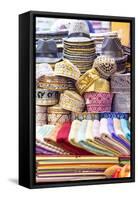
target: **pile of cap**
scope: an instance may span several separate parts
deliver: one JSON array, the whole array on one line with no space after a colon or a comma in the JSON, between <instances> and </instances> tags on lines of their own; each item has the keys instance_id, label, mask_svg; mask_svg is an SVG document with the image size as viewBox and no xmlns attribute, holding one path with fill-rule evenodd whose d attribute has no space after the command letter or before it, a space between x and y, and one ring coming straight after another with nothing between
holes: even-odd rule
<instances>
[{"instance_id":1,"label":"pile of cap","mask_svg":"<svg viewBox=\"0 0 138 200\"><path fill-rule=\"evenodd\" d=\"M105 37L113 38L118 37L118 32L104 32L102 33L91 33L90 35L93 40L94 40L96 47L96 53L97 55L101 55L102 44L104 40Z\"/></svg>"},{"instance_id":2,"label":"pile of cap","mask_svg":"<svg viewBox=\"0 0 138 200\"><path fill-rule=\"evenodd\" d=\"M57 62L55 65L55 70L53 70L49 64L45 63L37 64L36 67L36 106L37 104L36 111L37 115L36 122L37 125L42 125L47 122L49 124L62 123L70 120L70 111L76 111L80 112L83 111L85 105L84 100L78 93L72 90L75 90L75 83L78 78L79 78L80 74L80 72L78 68L68 60L63 60L65 61ZM47 108L47 115L46 112L41 112L45 109Z\"/></svg>"},{"instance_id":3,"label":"pile of cap","mask_svg":"<svg viewBox=\"0 0 138 200\"><path fill-rule=\"evenodd\" d=\"M78 67L82 75L85 72L90 69L96 56L95 51L95 46L94 42L90 37L89 30L88 26L86 22L79 20L75 20L77 21L72 22L72 24L70 25L68 37L64 39L64 58L68 59L69 60Z\"/></svg>"},{"instance_id":4,"label":"pile of cap","mask_svg":"<svg viewBox=\"0 0 138 200\"><path fill-rule=\"evenodd\" d=\"M93 68L89 70L81 76L80 77L76 83L76 86L78 90L81 95L84 95L85 101L87 107L87 111L90 112L109 112L111 111L112 101L113 95L110 90L110 86L109 77L116 72L116 64L114 58L107 56L98 56L95 60L93 66Z\"/></svg>"},{"instance_id":5,"label":"pile of cap","mask_svg":"<svg viewBox=\"0 0 138 200\"><path fill-rule=\"evenodd\" d=\"M126 69L128 56L125 54L124 53L122 46L121 41L120 39L116 37L114 38L106 37L103 42L102 47L102 55L106 55L110 56L114 58L117 66L117 72L122 73L126 72Z\"/></svg>"},{"instance_id":6,"label":"pile of cap","mask_svg":"<svg viewBox=\"0 0 138 200\"><path fill-rule=\"evenodd\" d=\"M60 61L62 60L63 54L58 52L58 50L55 40L52 39L50 40L39 39L38 42L36 49L36 63L38 64L43 63L47 63L51 65L54 70L54 68L55 64Z\"/></svg>"}]
</instances>

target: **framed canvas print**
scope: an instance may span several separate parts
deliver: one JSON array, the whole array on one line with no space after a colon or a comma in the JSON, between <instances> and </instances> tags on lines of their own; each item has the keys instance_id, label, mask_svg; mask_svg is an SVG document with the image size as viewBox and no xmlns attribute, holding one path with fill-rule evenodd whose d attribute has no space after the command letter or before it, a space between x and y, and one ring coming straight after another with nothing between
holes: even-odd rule
<instances>
[{"instance_id":1,"label":"framed canvas print","mask_svg":"<svg viewBox=\"0 0 138 200\"><path fill-rule=\"evenodd\" d=\"M76 14L44 12L31 11L19 15L19 184L29 188L34 188L99 184L131 182L135 181L135 19L131 17L107 16Z\"/></svg>"}]
</instances>

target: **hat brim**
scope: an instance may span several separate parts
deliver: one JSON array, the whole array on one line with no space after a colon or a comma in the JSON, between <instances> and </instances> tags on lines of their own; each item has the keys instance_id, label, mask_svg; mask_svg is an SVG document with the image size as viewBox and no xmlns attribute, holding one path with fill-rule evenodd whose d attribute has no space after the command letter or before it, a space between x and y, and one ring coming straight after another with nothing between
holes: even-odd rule
<instances>
[{"instance_id":1,"label":"hat brim","mask_svg":"<svg viewBox=\"0 0 138 200\"><path fill-rule=\"evenodd\" d=\"M64 41L69 42L89 42L93 40L93 39L85 37L72 37L68 38L64 38Z\"/></svg>"},{"instance_id":2,"label":"hat brim","mask_svg":"<svg viewBox=\"0 0 138 200\"><path fill-rule=\"evenodd\" d=\"M63 59L61 58L52 58L40 57L36 57L36 63L56 63L60 61L61 60Z\"/></svg>"},{"instance_id":3,"label":"hat brim","mask_svg":"<svg viewBox=\"0 0 138 200\"><path fill-rule=\"evenodd\" d=\"M128 55L124 55L121 57L114 58L117 64L124 62L126 62L128 58Z\"/></svg>"}]
</instances>

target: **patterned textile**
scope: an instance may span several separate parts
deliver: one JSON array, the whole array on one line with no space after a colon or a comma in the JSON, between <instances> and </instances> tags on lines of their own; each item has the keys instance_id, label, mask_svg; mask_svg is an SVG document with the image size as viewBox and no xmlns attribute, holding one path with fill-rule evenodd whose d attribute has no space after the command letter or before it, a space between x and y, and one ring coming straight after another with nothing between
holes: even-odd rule
<instances>
[{"instance_id":1,"label":"patterned textile","mask_svg":"<svg viewBox=\"0 0 138 200\"><path fill-rule=\"evenodd\" d=\"M94 68L99 72L101 78L103 78L108 79L111 75L115 73L117 69L116 64L114 58L109 56L105 56L101 55L102 56L99 56L94 60L93 67Z\"/></svg>"},{"instance_id":2,"label":"patterned textile","mask_svg":"<svg viewBox=\"0 0 138 200\"><path fill-rule=\"evenodd\" d=\"M58 103L58 101L59 93L56 91L51 91L43 89L37 88L36 91L36 105L42 106L49 105L54 105Z\"/></svg>"},{"instance_id":3,"label":"patterned textile","mask_svg":"<svg viewBox=\"0 0 138 200\"><path fill-rule=\"evenodd\" d=\"M116 93L114 96L113 100L112 109L113 112L119 112L126 113L130 113L130 104L131 106L130 99L130 93Z\"/></svg>"},{"instance_id":4,"label":"patterned textile","mask_svg":"<svg viewBox=\"0 0 138 200\"><path fill-rule=\"evenodd\" d=\"M36 106L36 124L37 126L41 126L47 124L47 112L46 114L47 108L44 106Z\"/></svg>"},{"instance_id":5,"label":"patterned textile","mask_svg":"<svg viewBox=\"0 0 138 200\"><path fill-rule=\"evenodd\" d=\"M65 90L64 93L63 92L60 96L59 106L60 104L61 108L74 112L82 112L84 110L85 102L84 104L84 99L78 94L74 91L71 91Z\"/></svg>"},{"instance_id":6,"label":"patterned textile","mask_svg":"<svg viewBox=\"0 0 138 200\"><path fill-rule=\"evenodd\" d=\"M85 99L88 112L110 112L111 110L111 106L112 102L113 94L109 93L100 93L88 92L90 93L85 93L84 96Z\"/></svg>"},{"instance_id":7,"label":"patterned textile","mask_svg":"<svg viewBox=\"0 0 138 200\"><path fill-rule=\"evenodd\" d=\"M130 73L121 74L117 73L118 74L114 74L111 78L111 92L116 93L122 93L126 92L124 93L129 93L130 91L130 87L131 83L130 80L131 82L130 77Z\"/></svg>"}]
</instances>

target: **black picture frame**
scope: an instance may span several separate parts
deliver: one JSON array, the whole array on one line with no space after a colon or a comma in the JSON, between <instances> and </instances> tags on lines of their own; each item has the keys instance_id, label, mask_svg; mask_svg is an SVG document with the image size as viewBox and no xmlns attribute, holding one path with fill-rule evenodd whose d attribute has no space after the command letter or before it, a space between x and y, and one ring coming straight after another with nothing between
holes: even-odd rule
<instances>
[{"instance_id":1,"label":"black picture frame","mask_svg":"<svg viewBox=\"0 0 138 200\"><path fill-rule=\"evenodd\" d=\"M135 181L135 17L106 16L82 14L64 13L44 12L34 11L30 11L19 15L19 184L28 188L41 188L65 186L91 185L96 184L122 183ZM42 183L35 183L35 44L35 17L50 17L55 18L78 19L105 20L107 21L130 22L131 38L131 50L132 54L131 61L132 65L131 82L131 114L132 118L131 123L131 131L133 132L131 142L131 178L123 178L100 180L88 180L82 181L72 182Z\"/></svg>"}]
</instances>

